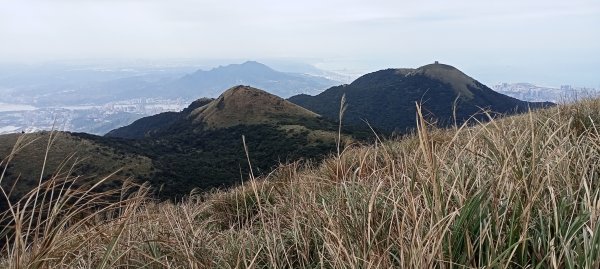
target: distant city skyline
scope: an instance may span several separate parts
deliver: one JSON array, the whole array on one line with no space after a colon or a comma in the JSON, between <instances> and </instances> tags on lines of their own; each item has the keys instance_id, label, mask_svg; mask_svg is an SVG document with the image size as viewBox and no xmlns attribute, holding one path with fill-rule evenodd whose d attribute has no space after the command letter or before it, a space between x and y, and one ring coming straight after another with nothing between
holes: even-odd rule
<instances>
[{"instance_id":1,"label":"distant city skyline","mask_svg":"<svg viewBox=\"0 0 600 269\"><path fill-rule=\"evenodd\" d=\"M0 0L0 63L37 63L85 59L144 59L160 61L171 59L222 59L243 60L285 59L308 63L326 70L346 69L363 73L385 68L416 67L436 61L453 65L487 85L503 82L529 82L550 87L565 84L584 87L600 87L600 2L591 0L553 1L532 0L526 1L509 0L500 2L467 0L449 1L433 0L417 2L407 1L310 0L298 2L266 0L251 1L133 0L110 1L76 0Z\"/></svg>"}]
</instances>

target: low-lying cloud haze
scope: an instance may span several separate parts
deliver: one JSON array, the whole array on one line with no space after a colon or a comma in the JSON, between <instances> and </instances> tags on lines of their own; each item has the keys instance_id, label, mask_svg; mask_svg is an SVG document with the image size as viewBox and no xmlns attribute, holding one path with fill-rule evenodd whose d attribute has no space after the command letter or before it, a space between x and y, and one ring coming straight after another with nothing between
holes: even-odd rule
<instances>
[{"instance_id":1,"label":"low-lying cloud haze","mask_svg":"<svg viewBox=\"0 0 600 269\"><path fill-rule=\"evenodd\" d=\"M565 84L600 87L600 2L595 0L550 1L546 0L516 0L498 1L464 0L385 1L331 0L280 1L270 0L247 1L199 0L106 0L102 1L82 0L0 0L0 62L21 62L30 63L75 59L243 59L262 59L273 58L298 59L326 69L343 69L370 71L392 67L415 67L438 60L455 66L485 83L525 81L551 85Z\"/></svg>"}]
</instances>

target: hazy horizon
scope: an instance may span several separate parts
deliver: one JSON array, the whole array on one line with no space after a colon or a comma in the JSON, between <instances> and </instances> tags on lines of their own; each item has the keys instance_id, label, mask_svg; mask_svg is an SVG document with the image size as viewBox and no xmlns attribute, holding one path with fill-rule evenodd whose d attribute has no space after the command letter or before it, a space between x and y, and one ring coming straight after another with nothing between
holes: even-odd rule
<instances>
[{"instance_id":1,"label":"hazy horizon","mask_svg":"<svg viewBox=\"0 0 600 269\"><path fill-rule=\"evenodd\" d=\"M551 86L566 84L600 88L600 32L600 3L588 0L562 1L511 1L496 2L467 0L453 1L426 1L419 3L404 1L305 1L294 3L278 1L196 1L186 0L166 1L150 0L98 1L84 0L28 1L0 0L0 37L0 63L16 63L35 64L51 62L112 60L162 62L174 60L230 59L234 63L246 60L285 60L306 63L327 70L346 70L365 73L385 68L416 67L435 61L452 64L487 85L502 82L528 82Z\"/></svg>"}]
</instances>

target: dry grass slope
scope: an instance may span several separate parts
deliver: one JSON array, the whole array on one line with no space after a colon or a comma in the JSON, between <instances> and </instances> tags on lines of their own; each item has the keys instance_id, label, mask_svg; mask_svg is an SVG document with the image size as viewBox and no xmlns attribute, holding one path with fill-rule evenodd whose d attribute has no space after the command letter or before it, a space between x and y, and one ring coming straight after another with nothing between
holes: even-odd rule
<instances>
[{"instance_id":1,"label":"dry grass slope","mask_svg":"<svg viewBox=\"0 0 600 269\"><path fill-rule=\"evenodd\" d=\"M264 178L247 180L244 185L230 190L193 196L180 203L156 203L145 198L143 189L123 201L81 220L63 212L73 207L54 206L52 214L59 224L42 221L40 225L26 226L39 220L36 211L15 211L23 214L12 214L17 232L2 250L0 266L8 268L90 268L138 268L466 268L487 267L504 268L598 268L600 264L600 135L597 124L600 120L600 100L589 100L572 105L543 110L530 114L493 121L473 127L458 127L448 130L435 129L420 119L417 133L403 139L380 142L374 145L349 147L319 165L285 164ZM47 234L43 229L52 224L54 228Z\"/></svg>"},{"instance_id":2,"label":"dry grass slope","mask_svg":"<svg viewBox=\"0 0 600 269\"><path fill-rule=\"evenodd\" d=\"M456 90L459 95L464 97L468 99L473 98L473 93L469 90L468 86L477 87L474 79L468 76L459 70L453 67L448 65L435 63L436 64L431 64L420 67L411 72L408 73L407 76L419 74L424 75L433 79L439 80L443 82L452 86L452 88Z\"/></svg>"},{"instance_id":3,"label":"dry grass slope","mask_svg":"<svg viewBox=\"0 0 600 269\"><path fill-rule=\"evenodd\" d=\"M13 184L12 194L19 197L37 186L40 177L46 179L59 174L79 174L90 178L99 177L120 170L113 178L124 179L136 174L141 177L150 178L152 171L152 161L146 157L119 152L112 148L63 132L39 132L28 134L8 134L0 137L0 166L3 172L3 177L0 184L8 193Z\"/></svg>"},{"instance_id":4,"label":"dry grass slope","mask_svg":"<svg viewBox=\"0 0 600 269\"><path fill-rule=\"evenodd\" d=\"M258 89L247 86L236 86L226 91L217 98L208 104L193 111L191 114L195 122L204 122L209 129L224 128L230 127L241 124L265 124L275 123L276 119L287 118L314 118L319 115L279 97Z\"/></svg>"}]
</instances>

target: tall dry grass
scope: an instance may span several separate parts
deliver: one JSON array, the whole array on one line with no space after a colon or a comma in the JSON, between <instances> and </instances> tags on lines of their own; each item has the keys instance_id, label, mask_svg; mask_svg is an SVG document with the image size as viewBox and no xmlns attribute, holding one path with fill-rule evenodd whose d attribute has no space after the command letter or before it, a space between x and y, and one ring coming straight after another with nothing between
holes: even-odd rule
<instances>
[{"instance_id":1,"label":"tall dry grass","mask_svg":"<svg viewBox=\"0 0 600 269\"><path fill-rule=\"evenodd\" d=\"M591 100L483 123L473 127L461 126L448 130L433 128L420 116L416 134L395 140L379 141L373 145L350 146L318 165L293 163L282 166L263 178L249 180L230 190L194 195L179 203L158 203L146 198L143 190L85 215L69 214L99 207L74 203L61 207L60 199L41 199L40 204L56 205L40 220L38 211L21 204L13 205L14 235L2 250L0 266L10 268L90 268L391 268L469 268L480 267L503 268L600 268L600 134L597 126L600 121L600 100ZM38 199L52 186L42 186L30 199ZM25 225L31 222L42 225Z\"/></svg>"}]
</instances>

